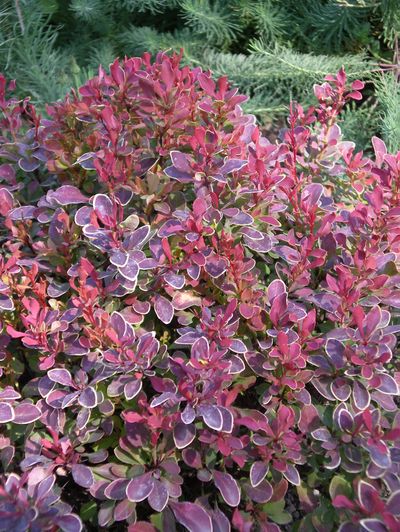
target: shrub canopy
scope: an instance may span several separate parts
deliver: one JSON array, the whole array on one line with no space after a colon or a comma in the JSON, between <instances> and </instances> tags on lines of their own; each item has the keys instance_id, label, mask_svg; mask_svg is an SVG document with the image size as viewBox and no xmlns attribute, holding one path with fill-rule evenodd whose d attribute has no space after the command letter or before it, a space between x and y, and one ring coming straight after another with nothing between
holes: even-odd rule
<instances>
[{"instance_id":1,"label":"shrub canopy","mask_svg":"<svg viewBox=\"0 0 400 532\"><path fill-rule=\"evenodd\" d=\"M15 88L0 77L0 141L1 331L0 451L4 472L0 489L0 530L51 530L76 531L122 523L130 532L173 531L178 523L191 532L259 530L273 532L291 522L292 500L297 501L297 530L394 531L400 527L400 420L398 409L399 376L396 349L400 303L400 154L388 155L384 142L374 137L374 160L356 152L354 143L342 139L337 119L347 101L361 99L362 82L348 84L343 69L314 88L317 106L307 109L292 103L288 126L275 143L263 137L253 116L244 114L240 105L245 99L222 78L217 81L199 68L180 67L180 56L159 54L154 62L148 55L117 61L60 102L48 106L48 118L40 118L28 100L19 101L7 93Z\"/></svg>"}]
</instances>

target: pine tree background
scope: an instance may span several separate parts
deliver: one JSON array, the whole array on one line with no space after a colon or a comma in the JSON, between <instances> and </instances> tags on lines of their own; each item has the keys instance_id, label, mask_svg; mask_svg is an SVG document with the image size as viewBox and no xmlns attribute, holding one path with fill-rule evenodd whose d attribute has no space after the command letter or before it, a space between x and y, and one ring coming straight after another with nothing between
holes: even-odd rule
<instances>
[{"instance_id":1,"label":"pine tree background","mask_svg":"<svg viewBox=\"0 0 400 532\"><path fill-rule=\"evenodd\" d=\"M232 83L250 97L245 110L256 114L272 135L283 125L288 104L292 99L307 104L313 102L312 85L344 65L349 77L362 79L367 82L363 103L347 108L343 117L342 128L347 138L356 141L358 148L370 149L370 136L376 134L384 138L392 150L400 149L400 54L398 48L398 37L400 33L400 0L0 0L0 69L10 78L15 78L20 96L29 95L45 112L44 103L63 97L67 91L82 84L89 77L95 75L99 64L107 67L115 58L163 50L183 50L184 63L211 69L215 75L227 75Z\"/></svg>"}]
</instances>

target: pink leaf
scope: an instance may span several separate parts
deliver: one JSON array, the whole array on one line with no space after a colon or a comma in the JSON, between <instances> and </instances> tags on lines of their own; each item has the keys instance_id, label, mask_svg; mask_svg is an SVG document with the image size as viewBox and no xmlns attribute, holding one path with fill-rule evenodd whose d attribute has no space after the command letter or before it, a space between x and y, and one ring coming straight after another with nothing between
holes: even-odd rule
<instances>
[{"instance_id":1,"label":"pink leaf","mask_svg":"<svg viewBox=\"0 0 400 532\"><path fill-rule=\"evenodd\" d=\"M169 506L170 506L175 516L176 520L188 530L188 532L213 532L212 522L210 517L206 510L197 504L186 502L179 503L177 502L170 502Z\"/></svg>"},{"instance_id":2,"label":"pink leaf","mask_svg":"<svg viewBox=\"0 0 400 532\"><path fill-rule=\"evenodd\" d=\"M216 486L219 490L223 498L228 505L235 507L239 505L240 501L240 489L236 481L230 474L213 470L213 476Z\"/></svg>"},{"instance_id":3,"label":"pink leaf","mask_svg":"<svg viewBox=\"0 0 400 532\"><path fill-rule=\"evenodd\" d=\"M167 300L164 296L157 296L155 301L154 308L158 318L165 324L169 324L172 320L174 315L174 308L169 300Z\"/></svg>"}]
</instances>

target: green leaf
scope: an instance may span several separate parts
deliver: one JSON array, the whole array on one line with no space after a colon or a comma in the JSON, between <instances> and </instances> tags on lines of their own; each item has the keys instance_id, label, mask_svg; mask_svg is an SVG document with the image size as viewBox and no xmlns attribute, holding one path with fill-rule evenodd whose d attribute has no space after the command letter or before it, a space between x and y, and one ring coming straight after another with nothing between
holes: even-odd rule
<instances>
[{"instance_id":1,"label":"green leaf","mask_svg":"<svg viewBox=\"0 0 400 532\"><path fill-rule=\"evenodd\" d=\"M269 519L270 519L276 523L282 525L292 522L292 518L290 514L284 510L285 506L285 499L280 500L272 503L267 503L263 505L263 509L267 514Z\"/></svg>"},{"instance_id":2,"label":"green leaf","mask_svg":"<svg viewBox=\"0 0 400 532\"><path fill-rule=\"evenodd\" d=\"M269 515L270 519L276 523L280 525L283 525L288 524L292 522L292 516L287 512L284 511L279 514Z\"/></svg>"},{"instance_id":3,"label":"green leaf","mask_svg":"<svg viewBox=\"0 0 400 532\"><path fill-rule=\"evenodd\" d=\"M315 487L319 484L320 480L318 475L317 472L313 471L307 477L307 483L311 488Z\"/></svg>"},{"instance_id":4,"label":"green leaf","mask_svg":"<svg viewBox=\"0 0 400 532\"><path fill-rule=\"evenodd\" d=\"M343 477L338 475L333 477L330 483L329 488L329 493L332 500L339 495L344 495L351 498L352 493L352 489L350 483Z\"/></svg>"},{"instance_id":5,"label":"green leaf","mask_svg":"<svg viewBox=\"0 0 400 532\"><path fill-rule=\"evenodd\" d=\"M338 529L335 525L336 521L336 512L326 498L321 498L320 502L320 506L313 512L312 517L312 521L314 528L320 532L330 532Z\"/></svg>"},{"instance_id":6,"label":"green leaf","mask_svg":"<svg viewBox=\"0 0 400 532\"><path fill-rule=\"evenodd\" d=\"M163 514L161 513L155 513L157 514L153 514L150 516L150 520L151 522L158 531L163 532Z\"/></svg>"},{"instance_id":7,"label":"green leaf","mask_svg":"<svg viewBox=\"0 0 400 532\"><path fill-rule=\"evenodd\" d=\"M95 501L91 501L87 503L86 503L81 507L80 511L80 515L83 521L89 521L97 515L97 505Z\"/></svg>"},{"instance_id":8,"label":"green leaf","mask_svg":"<svg viewBox=\"0 0 400 532\"><path fill-rule=\"evenodd\" d=\"M309 512L313 510L317 505L319 501L317 496L313 493L313 489L302 482L301 485L296 487L301 506L305 511Z\"/></svg>"},{"instance_id":9,"label":"green leaf","mask_svg":"<svg viewBox=\"0 0 400 532\"><path fill-rule=\"evenodd\" d=\"M315 530L313 525L312 522L312 516L311 514L307 514L301 521L299 524L298 528L298 532L310 532L314 530Z\"/></svg>"}]
</instances>

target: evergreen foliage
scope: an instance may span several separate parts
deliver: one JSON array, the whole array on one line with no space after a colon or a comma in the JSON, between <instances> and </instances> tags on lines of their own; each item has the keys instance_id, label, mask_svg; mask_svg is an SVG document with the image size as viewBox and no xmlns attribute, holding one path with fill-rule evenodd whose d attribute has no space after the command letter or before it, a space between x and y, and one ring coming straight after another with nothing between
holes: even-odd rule
<instances>
[{"instance_id":1,"label":"evergreen foliage","mask_svg":"<svg viewBox=\"0 0 400 532\"><path fill-rule=\"evenodd\" d=\"M69 88L78 86L97 71L98 64L108 66L116 56L137 55L148 51L153 54L160 50L183 50L183 62L211 69L217 75L226 74L239 89L250 97L246 107L247 111L257 114L265 123L285 115L287 100L296 99L307 105L312 101L311 85L321 81L328 72L337 71L343 64L350 78L360 77L368 82L368 101L346 112L344 129L358 135L360 145L373 134L394 135L392 142L396 143L398 95L397 80L391 73L376 77L381 64L392 64L400 28L400 0L111 0L3 0L0 10L0 70L17 79L20 95L29 93L36 104L60 98Z\"/></svg>"},{"instance_id":2,"label":"evergreen foliage","mask_svg":"<svg viewBox=\"0 0 400 532\"><path fill-rule=\"evenodd\" d=\"M381 127L384 138L391 150L400 150L400 86L398 80L394 74L388 75L381 75L376 83L378 98L380 102L381 112Z\"/></svg>"}]
</instances>

